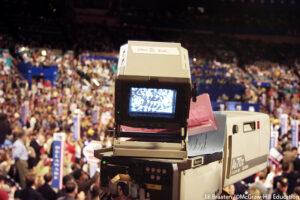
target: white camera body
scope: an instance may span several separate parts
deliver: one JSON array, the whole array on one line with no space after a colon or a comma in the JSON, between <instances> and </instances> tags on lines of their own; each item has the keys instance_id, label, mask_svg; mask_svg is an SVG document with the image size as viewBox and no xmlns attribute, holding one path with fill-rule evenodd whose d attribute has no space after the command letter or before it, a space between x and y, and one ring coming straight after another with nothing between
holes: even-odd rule
<instances>
[{"instance_id":1,"label":"white camera body","mask_svg":"<svg viewBox=\"0 0 300 200\"><path fill-rule=\"evenodd\" d=\"M187 50L181 47L180 43L167 43L130 41L121 47L115 89L115 111L116 129L114 135L114 144L112 149L95 151L95 157L101 158L101 186L108 186L110 181L116 178L118 174L127 174L130 179L128 183L131 188L130 194L132 198L159 200L195 200L214 199L222 192L222 188L246 178L267 167L270 139L270 120L267 114L243 111L232 111L214 112L217 130L192 135L188 136L188 121L192 92L189 63ZM123 131L121 126L129 126L139 129L157 129L180 130L170 133L157 132L153 131L139 133L132 131ZM163 98L161 103L156 97L166 93L171 94L172 98L168 102ZM152 108L153 106L164 107L160 110Z\"/></svg>"}]
</instances>

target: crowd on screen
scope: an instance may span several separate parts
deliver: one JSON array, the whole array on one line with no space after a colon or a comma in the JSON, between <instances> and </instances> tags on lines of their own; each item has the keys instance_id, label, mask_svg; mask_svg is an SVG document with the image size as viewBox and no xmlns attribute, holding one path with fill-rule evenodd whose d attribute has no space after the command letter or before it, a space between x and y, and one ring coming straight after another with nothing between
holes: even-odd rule
<instances>
[{"instance_id":1,"label":"crowd on screen","mask_svg":"<svg viewBox=\"0 0 300 200\"><path fill-rule=\"evenodd\" d=\"M99 184L99 176L98 172L90 170L91 167L84 158L82 150L87 140L100 140L103 147L112 145L112 137L108 130L114 127L113 110L114 75L117 67L115 61L96 59L89 57L75 57L73 53L56 54L53 50L47 49L22 48L18 46L15 59L8 51L0 51L0 97L1 125L6 132L6 138L0 138L3 144L0 153L0 197L20 199L82 199L99 199L106 194ZM224 189L228 194L237 199L237 194L261 195L261 199L271 199L269 195L273 193L292 195L300 199L300 168L297 147L291 146L291 119L299 119L300 82L299 77L293 69L283 65L273 64L269 65L264 63L246 66L243 70L235 63L226 64L215 61L207 64L205 68L200 62L192 61L192 75L207 76L211 78L195 80L199 82L203 81L207 84L213 84L211 77L216 76L230 79L230 84L244 84L246 88L245 99L250 103L260 103L261 111L270 114L273 129L280 132L280 113L288 114L288 131L280 136L276 148L284 155L282 163L276 166L272 165L246 182L240 182ZM63 173L63 190L54 190L50 187L52 179L51 170L53 133L62 132L66 133L65 149ZM18 62L29 62L35 67L45 67L51 65L58 65L57 81L52 84L41 76L34 79L30 85L19 73L12 59ZM75 141L73 137L73 115L81 115L80 139ZM120 196L125 197L128 192L125 184L118 185L119 197L109 197L121 200ZM251 84L252 81L270 83L269 88ZM22 112L22 108L26 103L28 107L25 117ZM96 120L93 112L96 108L99 112ZM218 84L228 84L219 80ZM59 105L62 109L60 114Z\"/></svg>"}]
</instances>

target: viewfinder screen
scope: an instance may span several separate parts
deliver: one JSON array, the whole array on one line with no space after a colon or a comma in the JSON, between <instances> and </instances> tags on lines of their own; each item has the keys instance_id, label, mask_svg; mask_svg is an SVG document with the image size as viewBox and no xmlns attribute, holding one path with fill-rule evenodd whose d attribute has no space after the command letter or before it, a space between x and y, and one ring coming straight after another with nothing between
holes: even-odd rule
<instances>
[{"instance_id":1,"label":"viewfinder screen","mask_svg":"<svg viewBox=\"0 0 300 200\"><path fill-rule=\"evenodd\" d=\"M176 104L176 99L177 91L172 89L158 88L133 87L130 88L129 110L129 114L132 116L149 116L160 117L164 115L167 116L174 116L175 112Z\"/></svg>"}]
</instances>

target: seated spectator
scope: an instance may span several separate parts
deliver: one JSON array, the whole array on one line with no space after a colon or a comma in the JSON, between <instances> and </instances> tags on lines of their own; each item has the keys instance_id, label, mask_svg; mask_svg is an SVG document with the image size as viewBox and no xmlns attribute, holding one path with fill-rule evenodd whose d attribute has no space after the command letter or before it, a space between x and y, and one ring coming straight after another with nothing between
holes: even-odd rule
<instances>
[{"instance_id":1,"label":"seated spectator","mask_svg":"<svg viewBox=\"0 0 300 200\"><path fill-rule=\"evenodd\" d=\"M94 185L93 187L92 185L91 192L91 200L100 200L100 187L96 185Z\"/></svg>"},{"instance_id":2,"label":"seated spectator","mask_svg":"<svg viewBox=\"0 0 300 200\"><path fill-rule=\"evenodd\" d=\"M288 171L290 172L294 170L294 166L293 164L297 157L296 156L293 152L292 150L292 146L289 142L285 147L284 155L283 159L283 163L284 162L289 164L289 169Z\"/></svg>"},{"instance_id":3,"label":"seated spectator","mask_svg":"<svg viewBox=\"0 0 300 200\"><path fill-rule=\"evenodd\" d=\"M98 173L95 174L93 178L89 178L81 169L75 169L75 172L74 170L73 175L77 184L78 184L78 192L80 192L82 191L87 195L90 190L91 185L94 184L97 179L98 179L99 175Z\"/></svg>"},{"instance_id":4,"label":"seated spectator","mask_svg":"<svg viewBox=\"0 0 300 200\"><path fill-rule=\"evenodd\" d=\"M278 176L274 177L273 184L273 189L276 189L277 185L277 182L283 178L288 178L288 176L289 164L287 163L283 163L281 169L282 167L282 174Z\"/></svg>"},{"instance_id":5,"label":"seated spectator","mask_svg":"<svg viewBox=\"0 0 300 200\"><path fill-rule=\"evenodd\" d=\"M17 191L15 195L15 198L17 198L21 200L45 200L42 195L42 194L35 190L36 184L36 176L35 174L30 172L26 176L26 187L20 191Z\"/></svg>"},{"instance_id":6,"label":"seated spectator","mask_svg":"<svg viewBox=\"0 0 300 200\"><path fill-rule=\"evenodd\" d=\"M77 196L77 200L83 200L85 197L84 193L82 192L78 194L78 187L76 183L76 182L71 181L67 183L65 187L65 196L59 198L56 200L75 200Z\"/></svg>"},{"instance_id":7,"label":"seated spectator","mask_svg":"<svg viewBox=\"0 0 300 200\"><path fill-rule=\"evenodd\" d=\"M278 180L277 185L277 187L276 188L272 194L271 200L280 199L278 200L283 200L287 199L288 183L288 179L284 177L282 177Z\"/></svg>"},{"instance_id":8,"label":"seated spectator","mask_svg":"<svg viewBox=\"0 0 300 200\"><path fill-rule=\"evenodd\" d=\"M265 172L260 172L259 176L259 180L258 180L254 183L250 184L249 187L251 189L258 190L261 195L264 198L262 199L267 199L265 198L268 194L268 190L264 184L266 180L266 179L267 176Z\"/></svg>"},{"instance_id":9,"label":"seated spectator","mask_svg":"<svg viewBox=\"0 0 300 200\"><path fill-rule=\"evenodd\" d=\"M74 181L74 179L72 175L67 175L63 177L63 185L61 190L59 190L56 197L57 199L61 197L64 197L66 193L66 186L68 182L70 182Z\"/></svg>"},{"instance_id":10,"label":"seated spectator","mask_svg":"<svg viewBox=\"0 0 300 200\"><path fill-rule=\"evenodd\" d=\"M293 164L294 164L294 170L300 172L300 159L298 157L298 148L297 147L293 147L292 150L292 151L296 157L296 158Z\"/></svg>"},{"instance_id":11,"label":"seated spectator","mask_svg":"<svg viewBox=\"0 0 300 200\"><path fill-rule=\"evenodd\" d=\"M249 199L253 199L262 200L263 199L261 194L259 190L259 189L252 188L250 189L249 190Z\"/></svg>"},{"instance_id":12,"label":"seated spectator","mask_svg":"<svg viewBox=\"0 0 300 200\"><path fill-rule=\"evenodd\" d=\"M127 184L123 182L119 182L117 185L117 187L118 197L114 198L114 200L130 200L132 199L128 197L129 193L129 189Z\"/></svg>"},{"instance_id":13,"label":"seated spectator","mask_svg":"<svg viewBox=\"0 0 300 200\"><path fill-rule=\"evenodd\" d=\"M49 173L45 175L44 174L44 179L45 183L36 190L41 193L45 199L50 200L55 200L56 198L56 194L54 190L53 190L51 186L52 180L52 175L53 174Z\"/></svg>"}]
</instances>

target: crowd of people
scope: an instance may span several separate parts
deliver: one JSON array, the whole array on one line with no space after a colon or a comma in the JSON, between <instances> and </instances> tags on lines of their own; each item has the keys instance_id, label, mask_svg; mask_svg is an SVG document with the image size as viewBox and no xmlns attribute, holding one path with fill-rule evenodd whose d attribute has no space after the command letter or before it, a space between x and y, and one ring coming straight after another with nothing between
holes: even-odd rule
<instances>
[{"instance_id":1,"label":"crowd of people","mask_svg":"<svg viewBox=\"0 0 300 200\"><path fill-rule=\"evenodd\" d=\"M0 50L0 98L1 124L7 136L3 138L3 144L0 153L0 165L1 169L0 184L0 194L6 198L33 199L98 199L105 194L99 184L99 174L85 161L82 150L85 145L85 141L94 140L100 140L103 147L112 145L112 136L107 130L114 128L113 107L114 76L117 66L114 60L97 58L88 54L76 58L73 52L59 53L53 50L16 46L13 58L7 50ZM260 194L263 199L270 199L272 193L284 192L295 196L299 194L298 181L299 165L297 148L291 146L291 119L299 119L299 81L299 66L295 61L295 66L292 68L274 63L258 63L241 68L237 62L225 63L215 61L205 64L205 61L196 59L191 62L193 76L202 76L194 81L198 83L215 84L225 84L224 80L230 80L230 84L242 84L247 88L243 98L248 103L259 103L261 111L270 114L273 130L280 132L280 114L285 113L289 115L288 131L280 136L277 149L284 154L283 162L275 168L271 165L265 170L261 172L247 184L243 183L238 183L225 189L229 195L246 194ZM62 132L66 134L64 163L63 170L64 177L62 190L54 191L51 187L52 176L51 171L53 136L55 132ZM20 75L16 67L17 62L31 63L33 67L45 67L53 65L58 66L57 79L53 84L46 80L42 76L32 80L31 84ZM80 140L74 141L73 132L74 115L80 115ZM119 187L119 195L128 196L128 190L122 183ZM264 87L260 86L260 82L268 82L270 86ZM212 82L212 77L221 77L216 82ZM253 80L258 85L252 85ZM97 109L96 117L94 113Z\"/></svg>"},{"instance_id":2,"label":"crowd of people","mask_svg":"<svg viewBox=\"0 0 300 200\"><path fill-rule=\"evenodd\" d=\"M198 61L195 59L191 64L192 69L191 71L191 75L195 77L195 78L194 82L198 83L213 84L242 84L241 80L242 81L244 77L240 77L243 75L242 70L243 69L239 68L236 64L228 64L215 61L209 64L203 63L203 59Z\"/></svg>"},{"instance_id":3,"label":"crowd of people","mask_svg":"<svg viewBox=\"0 0 300 200\"><path fill-rule=\"evenodd\" d=\"M39 67L49 65L58 65L58 71L57 80L52 86L49 81L39 80L33 80L30 85L20 75L14 65L8 66L4 57L5 62L1 62L1 102L0 109L3 114L3 119L10 123L10 130L7 130L8 139L4 142L1 161L2 169L4 174L10 174L24 189L30 183L30 187L34 184L42 185L45 181L49 183L51 179L43 177L51 171L53 133L58 132L66 132L66 149L64 159L64 175L71 173L75 167L80 168L84 165L88 166L83 159L82 150L84 146L84 141L101 139L103 146L111 146L111 135L107 134L106 130L113 127L113 94L113 71L114 63L99 60L85 59L81 61L76 59L70 54L65 54L61 56L55 56L50 50L43 56L39 50L27 49L29 50L20 52L20 59L24 62L31 62L33 66ZM72 133L73 117L74 113L79 114L81 118L81 139L74 141ZM25 114L20 111L25 104L27 106ZM37 176L38 183L32 181L33 176ZM97 117L92 113L96 109L99 111ZM10 53L5 53L5 57L11 57ZM87 82L81 76L89 77ZM58 110L59 104L61 107L61 114ZM91 80L97 80L96 84ZM94 177L95 171L94 174L87 174ZM27 198L21 195L21 199ZM89 173L88 168L85 172ZM5 124L5 128L9 125Z\"/></svg>"},{"instance_id":4,"label":"crowd of people","mask_svg":"<svg viewBox=\"0 0 300 200\"><path fill-rule=\"evenodd\" d=\"M241 95L239 98L230 100L237 100L249 103L260 103L262 110L276 115L278 111L274 108L284 108L286 113L296 118L299 104L299 80L300 82L299 73L300 65L296 63L292 68L285 65L281 65L277 63L267 62L260 62L256 64L247 65L243 68L239 67L237 63L222 63L215 60L210 63L204 63L204 60L195 60L191 62L191 74L193 78L193 82L197 84L218 84L241 85L246 89L244 94L236 94ZM223 99L220 92L220 101L228 101L228 98ZM275 104L269 102L275 102Z\"/></svg>"}]
</instances>

